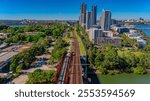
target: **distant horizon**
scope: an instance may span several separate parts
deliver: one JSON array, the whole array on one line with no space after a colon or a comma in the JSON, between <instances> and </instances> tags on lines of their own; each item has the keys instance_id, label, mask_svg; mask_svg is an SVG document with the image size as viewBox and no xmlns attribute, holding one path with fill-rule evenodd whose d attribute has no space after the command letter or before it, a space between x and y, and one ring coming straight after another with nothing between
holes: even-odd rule
<instances>
[{"instance_id":1,"label":"distant horizon","mask_svg":"<svg viewBox=\"0 0 150 101\"><path fill-rule=\"evenodd\" d=\"M38 18L17 18L19 19L15 18L17 19L14 18L10 19L0 19L1 20L80 20L75 18L76 19L66 19L58 18L60 19L50 18L40 18L42 19ZM135 20L140 18L141 17L145 19L146 20L150 20L150 18L148 19L149 18L145 18L141 16L140 17L130 18L121 18L123 19L120 18L116 19L118 18L113 18L111 19L122 20L135 19ZM100 16L96 17L99 18L96 20L99 20Z\"/></svg>"},{"instance_id":2,"label":"distant horizon","mask_svg":"<svg viewBox=\"0 0 150 101\"><path fill-rule=\"evenodd\" d=\"M102 12L102 9L111 10L113 19L121 20L132 19L137 19L140 17L144 18L145 19L150 19L150 5L149 7L150 1L136 0L63 0L63 3L62 0L1 0L0 7L0 20L20 20L24 19L43 20L77 20L79 19L80 11L80 7L81 3L85 2L87 5L87 9L88 11L91 10L91 6L93 5L97 5L98 7L98 12L97 10L98 16L97 20L99 20L99 18Z\"/></svg>"},{"instance_id":3,"label":"distant horizon","mask_svg":"<svg viewBox=\"0 0 150 101\"><path fill-rule=\"evenodd\" d=\"M33 21L33 20L37 21L41 21L39 20L44 21L79 21L79 19L30 19L24 18L22 19L0 19L0 21L5 21L10 20L14 21L12 20L16 21L15 20L19 21L24 20L28 20ZM139 18L135 18L123 19L117 19L113 18L111 19L120 20L131 20L131 19L135 20L139 20L140 16ZM150 19L143 19L146 20L150 20ZM99 19L96 20L99 21ZM143 18L143 17L142 16L142 18Z\"/></svg>"}]
</instances>

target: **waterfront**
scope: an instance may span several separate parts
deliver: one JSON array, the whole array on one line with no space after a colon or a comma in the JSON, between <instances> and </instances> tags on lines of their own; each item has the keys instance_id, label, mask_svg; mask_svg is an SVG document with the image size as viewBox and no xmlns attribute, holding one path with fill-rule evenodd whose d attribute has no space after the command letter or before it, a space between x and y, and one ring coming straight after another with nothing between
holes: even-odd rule
<instances>
[{"instance_id":1,"label":"waterfront","mask_svg":"<svg viewBox=\"0 0 150 101\"><path fill-rule=\"evenodd\" d=\"M99 74L98 77L101 83L104 84L150 84L150 73L144 75L132 74L134 73L130 74L122 73L124 74L109 75L103 75ZM136 25L136 28L150 28L150 25ZM146 33L145 34L149 36L150 38L150 30L141 30Z\"/></svg>"},{"instance_id":2,"label":"waterfront","mask_svg":"<svg viewBox=\"0 0 150 101\"><path fill-rule=\"evenodd\" d=\"M12 25L9 27L24 27L28 25L26 25Z\"/></svg>"},{"instance_id":3,"label":"waterfront","mask_svg":"<svg viewBox=\"0 0 150 101\"><path fill-rule=\"evenodd\" d=\"M133 74L134 73L130 74L123 73L123 74L109 75L98 75L98 79L99 77L102 84L150 84L150 73L148 74L143 75Z\"/></svg>"},{"instance_id":4,"label":"waterfront","mask_svg":"<svg viewBox=\"0 0 150 101\"><path fill-rule=\"evenodd\" d=\"M139 28L150 28L150 25L137 25L134 27ZM150 37L150 30L141 30L144 32Z\"/></svg>"}]
</instances>

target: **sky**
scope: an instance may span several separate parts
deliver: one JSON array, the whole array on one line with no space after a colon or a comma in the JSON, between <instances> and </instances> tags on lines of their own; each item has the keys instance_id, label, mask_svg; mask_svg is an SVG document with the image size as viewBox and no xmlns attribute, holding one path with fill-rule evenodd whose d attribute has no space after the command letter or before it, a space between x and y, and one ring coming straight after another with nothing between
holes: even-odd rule
<instances>
[{"instance_id":1,"label":"sky","mask_svg":"<svg viewBox=\"0 0 150 101\"><path fill-rule=\"evenodd\" d=\"M6 20L11 19L9 20L22 19L28 19L47 20L76 20L79 18L80 10L80 6L83 2L87 3L88 7L88 11L90 11L92 5L97 5L98 7L98 20L101 14L102 10L102 9L111 10L112 14L112 17L116 19L128 19L132 18L137 19L140 17L142 17L146 19L150 19L150 0L0 0L0 19L2 20Z\"/></svg>"}]
</instances>

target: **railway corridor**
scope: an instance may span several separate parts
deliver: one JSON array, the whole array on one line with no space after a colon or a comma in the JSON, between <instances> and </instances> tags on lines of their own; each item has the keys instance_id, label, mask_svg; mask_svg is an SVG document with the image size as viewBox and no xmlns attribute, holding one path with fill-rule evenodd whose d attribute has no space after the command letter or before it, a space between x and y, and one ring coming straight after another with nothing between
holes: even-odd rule
<instances>
[{"instance_id":1,"label":"railway corridor","mask_svg":"<svg viewBox=\"0 0 150 101\"><path fill-rule=\"evenodd\" d=\"M71 84L82 84L83 83L82 76L82 69L80 61L80 55L79 42L78 42L76 34L74 33L76 33L74 30L73 35L73 40L72 44L73 48L73 53L74 51L73 56L71 68L70 83Z\"/></svg>"},{"instance_id":2,"label":"railway corridor","mask_svg":"<svg viewBox=\"0 0 150 101\"><path fill-rule=\"evenodd\" d=\"M56 84L64 84L65 82L65 78L67 69L67 65L69 60L68 57L69 59L68 55L66 55L64 60L61 72L58 79L58 83Z\"/></svg>"}]
</instances>

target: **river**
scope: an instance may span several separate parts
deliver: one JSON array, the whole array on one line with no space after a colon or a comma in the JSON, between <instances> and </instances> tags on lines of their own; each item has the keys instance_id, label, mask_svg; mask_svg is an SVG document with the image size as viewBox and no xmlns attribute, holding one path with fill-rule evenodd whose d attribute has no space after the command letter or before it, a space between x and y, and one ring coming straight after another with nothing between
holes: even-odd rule
<instances>
[{"instance_id":1,"label":"river","mask_svg":"<svg viewBox=\"0 0 150 101\"><path fill-rule=\"evenodd\" d=\"M150 25L137 25L134 27L139 28L150 28ZM141 30L144 32L150 37L150 30Z\"/></svg>"},{"instance_id":2,"label":"river","mask_svg":"<svg viewBox=\"0 0 150 101\"><path fill-rule=\"evenodd\" d=\"M9 27L24 27L28 25L26 25L12 25Z\"/></svg>"},{"instance_id":3,"label":"river","mask_svg":"<svg viewBox=\"0 0 150 101\"><path fill-rule=\"evenodd\" d=\"M142 75L134 74L130 74L122 73L124 74L109 75L103 75L99 74L98 77L101 83L104 84L150 84L150 73L148 74ZM150 25L136 25L136 28L150 28ZM150 30L141 30L146 33L146 35L150 37Z\"/></svg>"},{"instance_id":4,"label":"river","mask_svg":"<svg viewBox=\"0 0 150 101\"><path fill-rule=\"evenodd\" d=\"M150 84L150 73L148 74L143 75L133 74L134 73L130 74L123 73L123 74L109 75L98 75L98 79L99 77L102 84Z\"/></svg>"}]
</instances>

